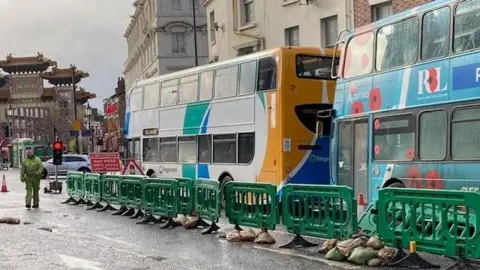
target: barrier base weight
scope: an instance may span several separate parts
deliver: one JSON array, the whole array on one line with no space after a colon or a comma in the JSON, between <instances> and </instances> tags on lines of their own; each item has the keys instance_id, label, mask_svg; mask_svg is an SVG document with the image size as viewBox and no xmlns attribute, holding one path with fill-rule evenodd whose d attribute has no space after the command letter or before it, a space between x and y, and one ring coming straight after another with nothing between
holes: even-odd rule
<instances>
[{"instance_id":1,"label":"barrier base weight","mask_svg":"<svg viewBox=\"0 0 480 270\"><path fill-rule=\"evenodd\" d=\"M144 219L136 223L137 224L148 224L150 223L157 224L161 223L162 219L161 218L159 219L155 218L152 214L147 214L145 217L144 215Z\"/></svg>"},{"instance_id":2,"label":"barrier base weight","mask_svg":"<svg viewBox=\"0 0 480 270\"><path fill-rule=\"evenodd\" d=\"M89 207L90 207L94 205L94 203L92 201L88 200L87 199L86 206Z\"/></svg>"},{"instance_id":3,"label":"barrier base weight","mask_svg":"<svg viewBox=\"0 0 480 270\"><path fill-rule=\"evenodd\" d=\"M172 217L168 217L168 219L166 223L160 227L162 229L171 228L175 226L175 223Z\"/></svg>"},{"instance_id":4,"label":"barrier base weight","mask_svg":"<svg viewBox=\"0 0 480 270\"><path fill-rule=\"evenodd\" d=\"M70 197L65 201L60 204L68 204L73 202L74 203L78 202L72 197Z\"/></svg>"},{"instance_id":5,"label":"barrier base weight","mask_svg":"<svg viewBox=\"0 0 480 270\"><path fill-rule=\"evenodd\" d=\"M444 269L445 270L468 270L466 269L479 270L480 268L480 262L475 261L466 259L458 259L454 264Z\"/></svg>"},{"instance_id":6,"label":"barrier base weight","mask_svg":"<svg viewBox=\"0 0 480 270\"><path fill-rule=\"evenodd\" d=\"M129 209L125 211L122 215L123 216L129 216L129 217L135 214L135 209L133 208L127 208Z\"/></svg>"},{"instance_id":7,"label":"barrier base weight","mask_svg":"<svg viewBox=\"0 0 480 270\"><path fill-rule=\"evenodd\" d=\"M80 198L80 199L76 201L73 205L80 205L87 204L87 202L82 199L84 198Z\"/></svg>"},{"instance_id":8,"label":"barrier base weight","mask_svg":"<svg viewBox=\"0 0 480 270\"><path fill-rule=\"evenodd\" d=\"M214 232L216 232L221 228L214 222L212 222L210 226L206 229L201 232L202 235L211 234Z\"/></svg>"},{"instance_id":9,"label":"barrier base weight","mask_svg":"<svg viewBox=\"0 0 480 270\"><path fill-rule=\"evenodd\" d=\"M415 252L412 253L408 254L404 257L397 261L391 261L387 266L393 267L408 268L430 269L437 269L441 266L432 264L421 257Z\"/></svg>"},{"instance_id":10,"label":"barrier base weight","mask_svg":"<svg viewBox=\"0 0 480 270\"><path fill-rule=\"evenodd\" d=\"M95 204L85 210L90 210L101 209L105 206L101 205L99 202L96 202Z\"/></svg>"},{"instance_id":11,"label":"barrier base weight","mask_svg":"<svg viewBox=\"0 0 480 270\"><path fill-rule=\"evenodd\" d=\"M134 215L129 218L132 219L138 219L139 217L143 217L145 215L141 209L138 209Z\"/></svg>"},{"instance_id":12,"label":"barrier base weight","mask_svg":"<svg viewBox=\"0 0 480 270\"><path fill-rule=\"evenodd\" d=\"M315 244L310 242L305 239L300 235L296 235L293 240L285 245L278 247L281 248L287 248L292 249L296 247L301 247L305 248L318 246L318 244Z\"/></svg>"},{"instance_id":13,"label":"barrier base weight","mask_svg":"<svg viewBox=\"0 0 480 270\"><path fill-rule=\"evenodd\" d=\"M113 211L116 211L117 209L108 203L101 209L97 210L97 212Z\"/></svg>"},{"instance_id":14,"label":"barrier base weight","mask_svg":"<svg viewBox=\"0 0 480 270\"><path fill-rule=\"evenodd\" d=\"M128 208L124 206L122 206L115 212L111 214L114 215L121 215L128 210Z\"/></svg>"}]
</instances>

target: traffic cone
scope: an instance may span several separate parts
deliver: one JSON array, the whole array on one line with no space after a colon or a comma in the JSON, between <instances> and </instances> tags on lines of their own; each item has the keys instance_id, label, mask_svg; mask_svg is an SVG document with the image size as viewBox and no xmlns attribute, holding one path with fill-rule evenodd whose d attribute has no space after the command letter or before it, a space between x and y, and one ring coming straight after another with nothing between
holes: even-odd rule
<instances>
[{"instance_id":1,"label":"traffic cone","mask_svg":"<svg viewBox=\"0 0 480 270\"><path fill-rule=\"evenodd\" d=\"M1 192L8 192L6 181L6 178L4 173L3 175L2 185L1 188Z\"/></svg>"},{"instance_id":2,"label":"traffic cone","mask_svg":"<svg viewBox=\"0 0 480 270\"><path fill-rule=\"evenodd\" d=\"M358 204L357 211L357 218L360 219L363 214L364 213L366 209L366 205L363 194L359 194L358 199L357 206Z\"/></svg>"}]
</instances>

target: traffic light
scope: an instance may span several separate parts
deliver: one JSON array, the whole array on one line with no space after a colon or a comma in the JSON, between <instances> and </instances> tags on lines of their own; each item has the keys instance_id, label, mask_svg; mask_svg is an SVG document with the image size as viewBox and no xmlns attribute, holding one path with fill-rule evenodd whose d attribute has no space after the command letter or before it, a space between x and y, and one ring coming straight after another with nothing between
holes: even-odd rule
<instances>
[{"instance_id":1,"label":"traffic light","mask_svg":"<svg viewBox=\"0 0 480 270\"><path fill-rule=\"evenodd\" d=\"M63 144L61 141L60 141L55 141L53 144L53 164L56 165L62 165Z\"/></svg>"}]
</instances>

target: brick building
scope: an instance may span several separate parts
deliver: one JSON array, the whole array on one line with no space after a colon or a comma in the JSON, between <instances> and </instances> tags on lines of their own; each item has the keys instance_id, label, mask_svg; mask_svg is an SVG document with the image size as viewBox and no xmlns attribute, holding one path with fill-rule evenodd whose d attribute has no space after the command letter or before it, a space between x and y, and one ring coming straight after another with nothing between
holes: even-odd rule
<instances>
[{"instance_id":1,"label":"brick building","mask_svg":"<svg viewBox=\"0 0 480 270\"><path fill-rule=\"evenodd\" d=\"M115 89L115 94L104 100L104 113L105 111L104 119L106 131L104 138L104 150L111 152L117 152L121 153L125 151L124 146L124 139L123 130L124 126L126 105L125 92L125 82L124 78L118 78L117 82L117 86Z\"/></svg>"},{"instance_id":2,"label":"brick building","mask_svg":"<svg viewBox=\"0 0 480 270\"><path fill-rule=\"evenodd\" d=\"M354 21L355 27L357 27L371 23L378 20L392 15L392 14L400 12L432 1L433 0L354 0Z\"/></svg>"}]
</instances>

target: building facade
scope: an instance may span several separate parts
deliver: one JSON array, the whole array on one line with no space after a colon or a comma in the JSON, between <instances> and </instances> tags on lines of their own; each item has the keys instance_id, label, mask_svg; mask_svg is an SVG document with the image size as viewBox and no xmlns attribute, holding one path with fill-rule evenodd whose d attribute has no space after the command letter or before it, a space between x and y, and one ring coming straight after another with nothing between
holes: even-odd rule
<instances>
[{"instance_id":1,"label":"building facade","mask_svg":"<svg viewBox=\"0 0 480 270\"><path fill-rule=\"evenodd\" d=\"M390 16L394 14L432 1L433 0L355 0L354 6L355 22L355 27L357 27L368 24L383 18Z\"/></svg>"},{"instance_id":2,"label":"building facade","mask_svg":"<svg viewBox=\"0 0 480 270\"><path fill-rule=\"evenodd\" d=\"M209 57L209 62L221 61L261 50L284 46L303 46L334 47L339 30L353 27L353 0L334 1L302 0L269 1L261 0L203 0L202 5L206 8L208 33Z\"/></svg>"},{"instance_id":3,"label":"building facade","mask_svg":"<svg viewBox=\"0 0 480 270\"><path fill-rule=\"evenodd\" d=\"M0 60L0 67L7 75L0 77L0 121L4 127L2 136L14 138L29 138L37 141L50 142L54 139L53 129L54 125L57 130L57 135L66 140L70 137L69 132L71 128L71 123L74 118L73 108L77 109L77 114L81 116L83 106L90 98L95 98L95 94L86 91L82 88L77 88L74 102L72 82L72 77L77 84L84 78L88 78L89 74L80 70L64 69L59 69L56 62L44 57L41 53L33 57L13 57L10 53L5 60ZM49 82L54 87L44 87L45 80Z\"/></svg>"},{"instance_id":4,"label":"building facade","mask_svg":"<svg viewBox=\"0 0 480 270\"><path fill-rule=\"evenodd\" d=\"M126 105L125 92L125 87L126 87L124 78L118 78L117 82L117 86L115 89L115 94L105 100L104 101L104 110L105 114L104 119L105 133L103 143L103 149L108 152L116 152L125 153L124 144L124 137L123 130L124 126Z\"/></svg>"},{"instance_id":5,"label":"building facade","mask_svg":"<svg viewBox=\"0 0 480 270\"><path fill-rule=\"evenodd\" d=\"M189 68L195 67L195 42L193 9L195 9L197 56L198 65L206 63L208 58L207 39L207 31L205 10L200 4L200 0L138 0L134 2L135 11L124 35L127 41L128 49L128 56L124 66L124 73L127 90L134 81Z\"/></svg>"}]
</instances>

